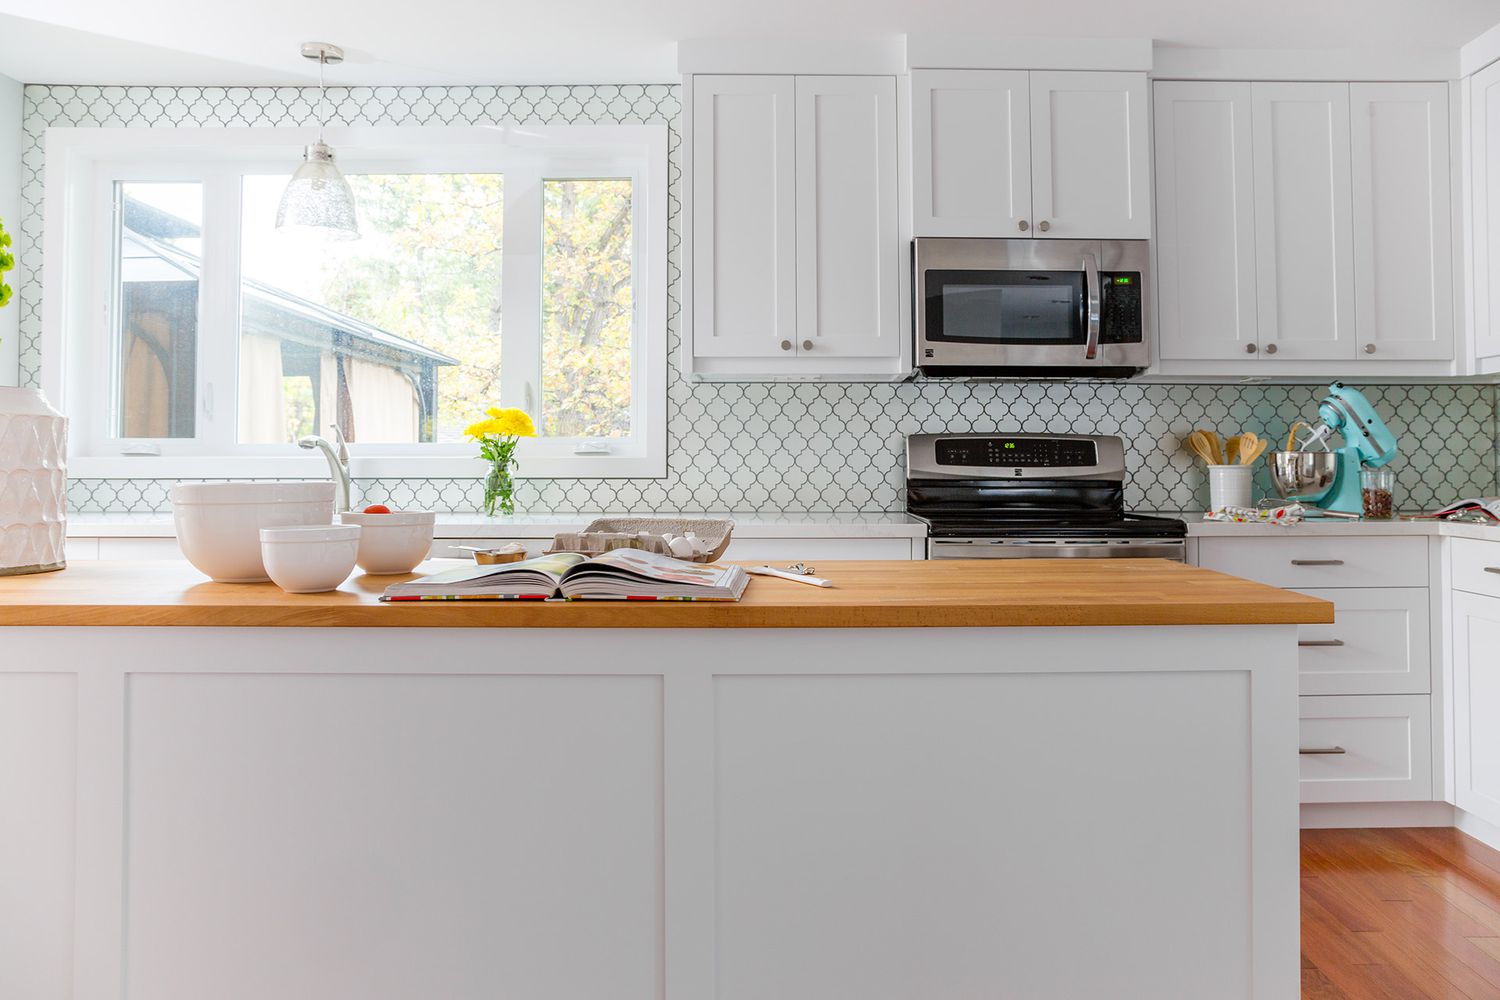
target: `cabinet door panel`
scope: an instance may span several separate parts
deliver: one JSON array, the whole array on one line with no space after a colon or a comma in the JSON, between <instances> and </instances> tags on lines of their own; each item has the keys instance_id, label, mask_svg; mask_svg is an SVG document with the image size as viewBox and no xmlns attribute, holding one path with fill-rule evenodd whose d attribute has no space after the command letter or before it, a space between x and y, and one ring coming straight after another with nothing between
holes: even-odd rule
<instances>
[{"instance_id":1,"label":"cabinet door panel","mask_svg":"<svg viewBox=\"0 0 1500 1000\"><path fill-rule=\"evenodd\" d=\"M1455 804L1492 823L1500 823L1500 726L1495 725L1500 713L1500 599L1455 592L1453 600L1453 672Z\"/></svg>"},{"instance_id":2,"label":"cabinet door panel","mask_svg":"<svg viewBox=\"0 0 1500 1000\"><path fill-rule=\"evenodd\" d=\"M1252 83L1259 342L1263 351L1289 360L1346 360L1355 358L1348 84L1336 83Z\"/></svg>"},{"instance_id":3,"label":"cabinet door panel","mask_svg":"<svg viewBox=\"0 0 1500 1000\"><path fill-rule=\"evenodd\" d=\"M1448 85L1443 83L1350 84L1350 104L1355 262L1356 326L1360 358L1445 360L1453 357L1453 322Z\"/></svg>"},{"instance_id":4,"label":"cabinet door panel","mask_svg":"<svg viewBox=\"0 0 1500 1000\"><path fill-rule=\"evenodd\" d=\"M899 355L899 269L895 87L895 77L803 77L796 79L797 289L797 351L815 357L874 357Z\"/></svg>"},{"instance_id":5,"label":"cabinet door panel","mask_svg":"<svg viewBox=\"0 0 1500 1000\"><path fill-rule=\"evenodd\" d=\"M698 76L693 79L693 271L693 343L696 356L745 358L783 355L780 343L796 337L794 79L789 76Z\"/></svg>"},{"instance_id":6,"label":"cabinet door panel","mask_svg":"<svg viewBox=\"0 0 1500 1000\"><path fill-rule=\"evenodd\" d=\"M1472 193L1471 211L1474 321L1474 352L1477 358L1500 357L1500 62L1473 75L1470 81L1470 102Z\"/></svg>"},{"instance_id":7,"label":"cabinet door panel","mask_svg":"<svg viewBox=\"0 0 1500 1000\"><path fill-rule=\"evenodd\" d=\"M911 73L914 207L914 236L1024 237L1030 234L1032 204L1028 73L1021 71L960 70L916 70Z\"/></svg>"},{"instance_id":8,"label":"cabinet door panel","mask_svg":"<svg viewBox=\"0 0 1500 1000\"><path fill-rule=\"evenodd\" d=\"M1148 110L1148 88L1145 74L1124 72L1034 72L1030 74L1032 142L1032 200L1036 235L1054 238L1147 239L1151 236Z\"/></svg>"},{"instance_id":9,"label":"cabinet door panel","mask_svg":"<svg viewBox=\"0 0 1500 1000\"><path fill-rule=\"evenodd\" d=\"M1165 360L1244 359L1256 343L1255 237L1250 83L1172 82L1155 84L1156 195L1161 357Z\"/></svg>"}]
</instances>

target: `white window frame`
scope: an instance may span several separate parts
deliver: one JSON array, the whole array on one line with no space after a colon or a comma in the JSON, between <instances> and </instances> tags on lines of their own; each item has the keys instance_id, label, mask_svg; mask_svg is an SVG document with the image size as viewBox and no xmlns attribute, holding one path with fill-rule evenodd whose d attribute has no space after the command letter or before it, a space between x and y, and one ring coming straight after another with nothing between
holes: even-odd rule
<instances>
[{"instance_id":1,"label":"white window frame","mask_svg":"<svg viewBox=\"0 0 1500 1000\"><path fill-rule=\"evenodd\" d=\"M130 130L51 128L46 133L43 322L43 387L71 419L69 459L72 475L95 478L289 478L326 476L324 458L293 446L236 443L239 327L240 175L290 172L317 131L306 128L174 128ZM525 438L518 447L519 476L526 478L664 477L666 473L667 290L668 253L667 130L665 124L613 125L329 128L326 135L346 172L440 172L504 173L506 263L501 280L507 330L536 332L506 335L500 405L525 407L535 414L540 401L542 181L594 177L628 178L632 181L633 383L630 437L606 440L603 454L593 439ZM204 181L203 275L201 285L195 439L122 439L112 434L114 184L129 181ZM358 478L465 478L482 474L484 466L466 443L350 444L352 473Z\"/></svg>"}]
</instances>

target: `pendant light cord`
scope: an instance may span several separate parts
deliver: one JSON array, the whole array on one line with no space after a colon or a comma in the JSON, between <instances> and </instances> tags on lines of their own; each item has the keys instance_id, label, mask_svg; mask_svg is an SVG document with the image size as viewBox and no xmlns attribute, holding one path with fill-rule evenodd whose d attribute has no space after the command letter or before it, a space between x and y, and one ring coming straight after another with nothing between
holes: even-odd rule
<instances>
[{"instance_id":1,"label":"pendant light cord","mask_svg":"<svg viewBox=\"0 0 1500 1000\"><path fill-rule=\"evenodd\" d=\"M324 72L327 57L325 52L319 52L319 79L320 97L318 110L319 120L319 144L324 143L324 130L326 122L326 88L324 76Z\"/></svg>"}]
</instances>

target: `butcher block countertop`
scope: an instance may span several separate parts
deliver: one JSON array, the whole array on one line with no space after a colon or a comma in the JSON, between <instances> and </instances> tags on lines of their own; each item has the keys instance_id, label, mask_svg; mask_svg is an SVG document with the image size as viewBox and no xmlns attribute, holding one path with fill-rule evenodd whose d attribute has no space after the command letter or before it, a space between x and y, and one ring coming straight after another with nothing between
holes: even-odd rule
<instances>
[{"instance_id":1,"label":"butcher block countertop","mask_svg":"<svg viewBox=\"0 0 1500 1000\"><path fill-rule=\"evenodd\" d=\"M997 560L818 562L817 572L835 583L832 589L755 576L741 602L632 602L438 601L382 604L376 599L388 584L411 577L369 577L356 573L335 593L291 596L272 584L220 584L210 582L184 561L83 561L56 573L0 578L0 626L22 626L690 628L800 628L1142 626L1332 623L1334 607L1328 602L1206 570L1153 558L1100 560ZM433 571L458 564L440 560L418 568Z\"/></svg>"}]
</instances>

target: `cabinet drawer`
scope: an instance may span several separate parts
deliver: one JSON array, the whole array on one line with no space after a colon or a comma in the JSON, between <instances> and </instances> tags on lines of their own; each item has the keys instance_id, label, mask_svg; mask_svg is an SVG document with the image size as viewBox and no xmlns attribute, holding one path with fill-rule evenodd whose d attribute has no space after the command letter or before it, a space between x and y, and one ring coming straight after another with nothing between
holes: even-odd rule
<instances>
[{"instance_id":1,"label":"cabinet drawer","mask_svg":"<svg viewBox=\"0 0 1500 1000\"><path fill-rule=\"evenodd\" d=\"M1500 598L1500 541L1494 542L1471 539L1452 539L1451 577L1453 589Z\"/></svg>"},{"instance_id":2,"label":"cabinet drawer","mask_svg":"<svg viewBox=\"0 0 1500 1000\"><path fill-rule=\"evenodd\" d=\"M1305 537L1272 538L1201 538L1199 566L1275 586L1295 589L1345 587L1426 587L1428 583L1428 550L1425 536Z\"/></svg>"},{"instance_id":3,"label":"cabinet drawer","mask_svg":"<svg viewBox=\"0 0 1500 1000\"><path fill-rule=\"evenodd\" d=\"M1359 589L1308 589L1300 592L1332 602L1335 607L1335 623L1299 626L1299 682L1302 695L1427 694L1430 690L1430 661L1429 591L1425 588L1363 588Z\"/></svg>"},{"instance_id":4,"label":"cabinet drawer","mask_svg":"<svg viewBox=\"0 0 1500 1000\"><path fill-rule=\"evenodd\" d=\"M1299 750L1301 802L1336 802L1419 801L1432 799L1430 698L1424 695L1309 696L1300 699L1300 743Z\"/></svg>"}]
</instances>

